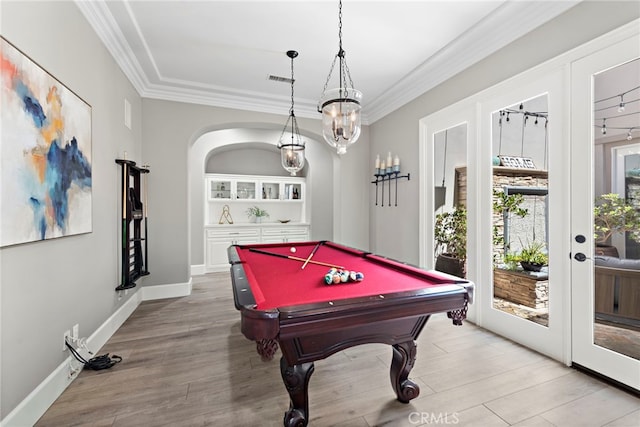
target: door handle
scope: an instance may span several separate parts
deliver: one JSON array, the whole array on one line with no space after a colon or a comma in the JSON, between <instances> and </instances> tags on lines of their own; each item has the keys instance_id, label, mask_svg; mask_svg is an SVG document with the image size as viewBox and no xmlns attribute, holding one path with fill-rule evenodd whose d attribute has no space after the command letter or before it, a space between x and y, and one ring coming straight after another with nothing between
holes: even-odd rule
<instances>
[{"instance_id":1,"label":"door handle","mask_svg":"<svg viewBox=\"0 0 640 427\"><path fill-rule=\"evenodd\" d=\"M584 243L586 240L585 236L580 234L575 236L575 241L578 243Z\"/></svg>"},{"instance_id":2,"label":"door handle","mask_svg":"<svg viewBox=\"0 0 640 427\"><path fill-rule=\"evenodd\" d=\"M584 262L586 259L590 259L583 253L579 252L574 255L574 259L580 262Z\"/></svg>"}]
</instances>

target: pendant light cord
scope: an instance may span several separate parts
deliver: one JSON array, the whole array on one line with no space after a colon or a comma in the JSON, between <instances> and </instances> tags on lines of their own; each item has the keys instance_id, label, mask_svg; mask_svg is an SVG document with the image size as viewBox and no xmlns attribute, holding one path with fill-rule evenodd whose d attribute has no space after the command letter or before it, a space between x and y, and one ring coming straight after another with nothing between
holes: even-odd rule
<instances>
[{"instance_id":1,"label":"pendant light cord","mask_svg":"<svg viewBox=\"0 0 640 427\"><path fill-rule=\"evenodd\" d=\"M448 130L445 130L445 142L444 155L443 166L443 170L442 187L446 186L445 185L446 169L447 146L448 142L448 137L447 139L448 134Z\"/></svg>"},{"instance_id":2,"label":"pendant light cord","mask_svg":"<svg viewBox=\"0 0 640 427\"><path fill-rule=\"evenodd\" d=\"M338 31L339 41L339 50L333 60L326 80L323 89L322 94L326 93L336 62L339 58L340 63L339 68L339 86L342 88L348 88L347 83L347 76L351 87L353 90L354 86L348 66L345 59L345 52L342 47L342 1L340 0L339 3L339 15L338 13L339 20Z\"/></svg>"},{"instance_id":3,"label":"pendant light cord","mask_svg":"<svg viewBox=\"0 0 640 427\"><path fill-rule=\"evenodd\" d=\"M500 155L502 154L501 150L502 142L502 132L503 128L502 117L504 114L505 113L501 111L499 117L499 123L498 121L499 129L499 144L498 155Z\"/></svg>"},{"instance_id":4,"label":"pendant light cord","mask_svg":"<svg viewBox=\"0 0 640 427\"><path fill-rule=\"evenodd\" d=\"M291 57L291 102L290 115L294 116L294 80L294 64L293 66L294 59L296 55L291 54L290 59Z\"/></svg>"},{"instance_id":5,"label":"pendant light cord","mask_svg":"<svg viewBox=\"0 0 640 427\"><path fill-rule=\"evenodd\" d=\"M520 156L523 157L524 149L524 137L526 124L528 117L529 116L525 114L523 118L522 124L521 139L521 151Z\"/></svg>"}]
</instances>

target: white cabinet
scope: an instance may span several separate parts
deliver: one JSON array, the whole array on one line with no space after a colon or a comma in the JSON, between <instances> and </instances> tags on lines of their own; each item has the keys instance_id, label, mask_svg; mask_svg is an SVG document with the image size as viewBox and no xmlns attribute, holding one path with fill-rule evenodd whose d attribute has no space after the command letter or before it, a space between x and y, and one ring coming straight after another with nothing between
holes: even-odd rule
<instances>
[{"instance_id":1,"label":"white cabinet","mask_svg":"<svg viewBox=\"0 0 640 427\"><path fill-rule=\"evenodd\" d=\"M255 200L257 197L258 182L252 179L241 179L230 176L220 175L215 176L211 175L206 179L207 197L208 200L235 200L240 199L251 200Z\"/></svg>"},{"instance_id":2,"label":"white cabinet","mask_svg":"<svg viewBox=\"0 0 640 427\"><path fill-rule=\"evenodd\" d=\"M298 177L274 177L247 175L206 174L206 182L207 200L247 200L282 201L303 200L305 187L305 179Z\"/></svg>"},{"instance_id":3,"label":"white cabinet","mask_svg":"<svg viewBox=\"0 0 640 427\"><path fill-rule=\"evenodd\" d=\"M229 269L227 250L232 244L277 243L298 242L310 240L310 227L306 209L305 177L212 174L205 174L205 268L206 272L225 271ZM247 216L247 210L256 206L270 215L259 224L253 222L253 218ZM232 219L234 223L227 223L228 218Z\"/></svg>"},{"instance_id":4,"label":"white cabinet","mask_svg":"<svg viewBox=\"0 0 640 427\"><path fill-rule=\"evenodd\" d=\"M291 226L289 227L264 227L261 231L261 243L275 243L300 242L309 240L309 226Z\"/></svg>"},{"instance_id":5,"label":"white cabinet","mask_svg":"<svg viewBox=\"0 0 640 427\"><path fill-rule=\"evenodd\" d=\"M227 252L227 248L234 244L248 244L260 242L260 228L235 227L229 228L210 228L205 230L206 244L206 271L208 272L228 270L229 266Z\"/></svg>"},{"instance_id":6,"label":"white cabinet","mask_svg":"<svg viewBox=\"0 0 640 427\"><path fill-rule=\"evenodd\" d=\"M230 225L209 227L205 231L205 238L206 244L205 248L206 268L206 272L227 271L229 267L227 251L228 247L234 244L275 243L283 243L308 241L310 237L310 229L309 225L296 225L287 226L261 225L251 226L236 226Z\"/></svg>"},{"instance_id":7,"label":"white cabinet","mask_svg":"<svg viewBox=\"0 0 640 427\"><path fill-rule=\"evenodd\" d=\"M230 214L234 224L246 224L253 220L246 213L248 208L256 206L265 211L270 215L265 221L274 223L278 220L289 220L293 223L308 223L306 207L305 177L265 176L213 174L205 174L205 226L218 224L226 209Z\"/></svg>"},{"instance_id":8,"label":"white cabinet","mask_svg":"<svg viewBox=\"0 0 640 427\"><path fill-rule=\"evenodd\" d=\"M303 200L304 182L299 179L294 178L290 178L286 181L263 179L259 181L260 186L262 190L261 195L261 200L271 200L275 199L284 201Z\"/></svg>"}]
</instances>

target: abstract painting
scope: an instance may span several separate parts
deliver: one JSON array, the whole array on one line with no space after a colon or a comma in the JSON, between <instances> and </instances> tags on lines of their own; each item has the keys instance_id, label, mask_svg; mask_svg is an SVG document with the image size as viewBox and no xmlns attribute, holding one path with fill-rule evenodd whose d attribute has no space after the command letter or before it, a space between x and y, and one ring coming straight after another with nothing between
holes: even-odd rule
<instances>
[{"instance_id":1,"label":"abstract painting","mask_svg":"<svg viewBox=\"0 0 640 427\"><path fill-rule=\"evenodd\" d=\"M92 220L91 107L79 97L3 38L0 38L1 45L0 142L0 246L5 246L91 232Z\"/></svg>"}]
</instances>

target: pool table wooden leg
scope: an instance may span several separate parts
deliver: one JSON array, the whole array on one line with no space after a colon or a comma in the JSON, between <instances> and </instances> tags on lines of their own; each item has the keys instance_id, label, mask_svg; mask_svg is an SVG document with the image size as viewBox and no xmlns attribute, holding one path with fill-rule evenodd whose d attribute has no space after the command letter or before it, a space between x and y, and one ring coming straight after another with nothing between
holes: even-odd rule
<instances>
[{"instance_id":1,"label":"pool table wooden leg","mask_svg":"<svg viewBox=\"0 0 640 427\"><path fill-rule=\"evenodd\" d=\"M308 423L308 388L309 380L314 370L314 365L312 362L299 364L291 366L286 361L283 356L280 361L280 368L282 377L290 397L290 406L284 417L284 427L305 427Z\"/></svg>"},{"instance_id":2,"label":"pool table wooden leg","mask_svg":"<svg viewBox=\"0 0 640 427\"><path fill-rule=\"evenodd\" d=\"M407 403L419 395L420 390L418 385L407 378L413 366L415 361L417 347L414 341L409 341L402 343L393 345L393 355L390 372L391 383L399 401L403 403Z\"/></svg>"}]
</instances>

